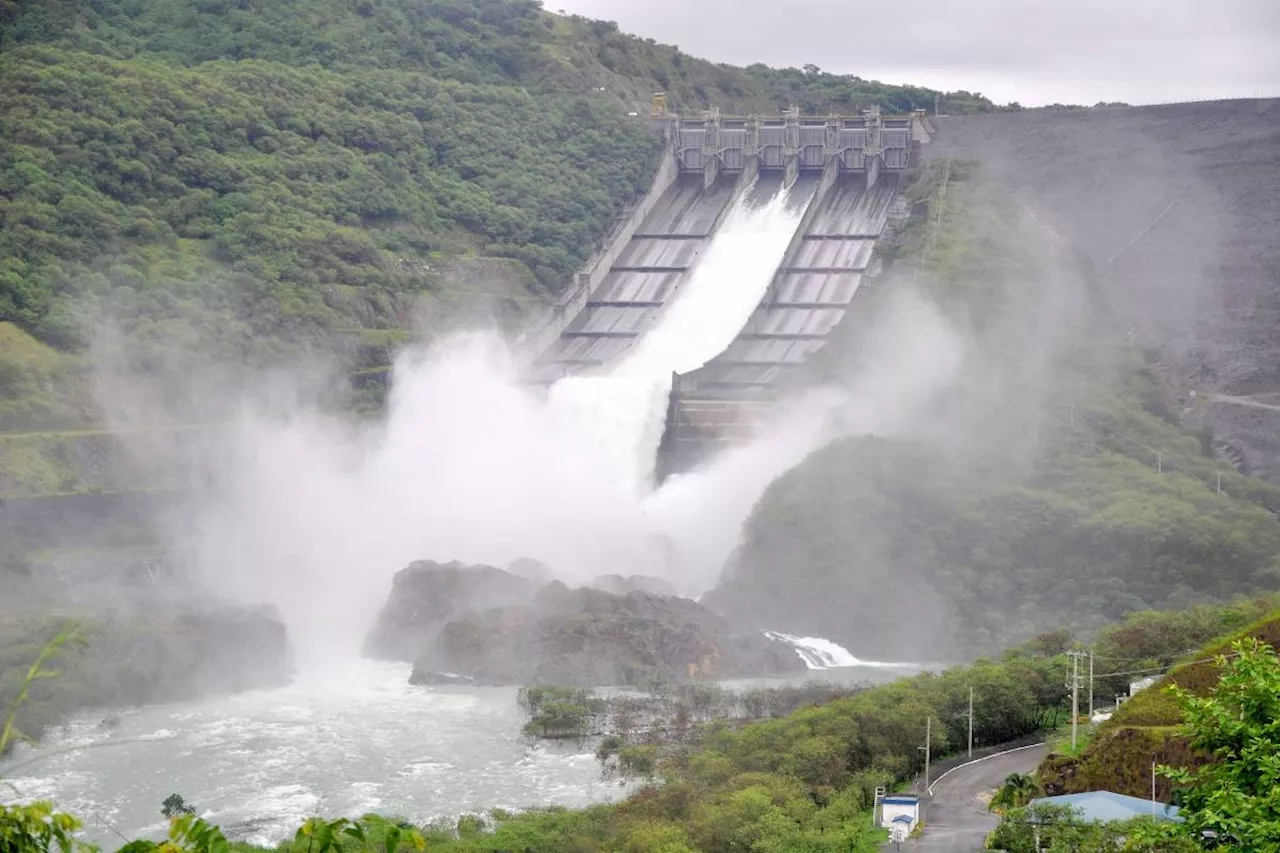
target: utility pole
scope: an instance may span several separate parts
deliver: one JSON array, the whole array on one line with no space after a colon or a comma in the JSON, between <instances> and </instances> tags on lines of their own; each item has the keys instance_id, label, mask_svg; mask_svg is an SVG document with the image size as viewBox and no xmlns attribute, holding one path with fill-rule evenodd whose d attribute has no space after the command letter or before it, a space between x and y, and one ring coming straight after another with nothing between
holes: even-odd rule
<instances>
[{"instance_id":1,"label":"utility pole","mask_svg":"<svg viewBox=\"0 0 1280 853\"><path fill-rule=\"evenodd\" d=\"M1151 811L1153 818L1156 813L1156 762L1153 760L1151 768Z\"/></svg>"},{"instance_id":2,"label":"utility pole","mask_svg":"<svg viewBox=\"0 0 1280 853\"><path fill-rule=\"evenodd\" d=\"M1217 494L1221 495L1222 493L1221 483L1222 475L1221 470L1217 470Z\"/></svg>"},{"instance_id":3,"label":"utility pole","mask_svg":"<svg viewBox=\"0 0 1280 853\"><path fill-rule=\"evenodd\" d=\"M1072 659L1071 693L1072 705L1071 745L1073 753L1077 745L1079 677L1079 657L1085 653L1077 650L1068 652Z\"/></svg>"},{"instance_id":4,"label":"utility pole","mask_svg":"<svg viewBox=\"0 0 1280 853\"><path fill-rule=\"evenodd\" d=\"M1158 474L1162 474L1162 454L1158 453L1157 452Z\"/></svg>"},{"instance_id":5,"label":"utility pole","mask_svg":"<svg viewBox=\"0 0 1280 853\"><path fill-rule=\"evenodd\" d=\"M1072 658L1073 662L1072 685L1072 724L1071 729L1072 739L1071 741L1073 754L1076 748L1077 743L1078 707L1078 653L1072 652Z\"/></svg>"},{"instance_id":6,"label":"utility pole","mask_svg":"<svg viewBox=\"0 0 1280 853\"><path fill-rule=\"evenodd\" d=\"M967 757L972 759L973 741L973 716L974 688L970 685L969 692L968 719L968 748Z\"/></svg>"},{"instance_id":7,"label":"utility pole","mask_svg":"<svg viewBox=\"0 0 1280 853\"><path fill-rule=\"evenodd\" d=\"M1092 723L1094 711L1094 652L1091 646L1089 650L1089 674L1088 697L1089 716Z\"/></svg>"},{"instance_id":8,"label":"utility pole","mask_svg":"<svg viewBox=\"0 0 1280 853\"><path fill-rule=\"evenodd\" d=\"M925 764L924 777L924 792L928 792L930 769L931 737L931 717L926 717L926 724Z\"/></svg>"}]
</instances>

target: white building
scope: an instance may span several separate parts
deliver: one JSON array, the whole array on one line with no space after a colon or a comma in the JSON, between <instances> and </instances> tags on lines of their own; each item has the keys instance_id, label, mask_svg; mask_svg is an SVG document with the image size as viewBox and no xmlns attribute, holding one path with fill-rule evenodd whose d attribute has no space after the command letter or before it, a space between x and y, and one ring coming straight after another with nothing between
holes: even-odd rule
<instances>
[{"instance_id":1,"label":"white building","mask_svg":"<svg viewBox=\"0 0 1280 853\"><path fill-rule=\"evenodd\" d=\"M1131 697L1138 692L1151 686L1159 679L1155 676L1148 676L1130 683L1129 688L1129 693Z\"/></svg>"},{"instance_id":2,"label":"white building","mask_svg":"<svg viewBox=\"0 0 1280 853\"><path fill-rule=\"evenodd\" d=\"M896 827L902 827L905 835L909 835L919 821L920 807L920 797L912 794L893 794L884 796L881 803L880 826L894 831Z\"/></svg>"}]
</instances>

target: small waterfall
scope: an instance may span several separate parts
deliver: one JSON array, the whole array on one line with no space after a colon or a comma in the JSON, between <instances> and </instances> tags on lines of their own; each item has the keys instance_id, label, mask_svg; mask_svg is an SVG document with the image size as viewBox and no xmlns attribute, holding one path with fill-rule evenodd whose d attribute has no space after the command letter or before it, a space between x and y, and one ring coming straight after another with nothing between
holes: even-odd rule
<instances>
[{"instance_id":1,"label":"small waterfall","mask_svg":"<svg viewBox=\"0 0 1280 853\"><path fill-rule=\"evenodd\" d=\"M860 660L843 647L827 639L814 637L800 637L782 632L764 631L764 635L770 639L791 645L809 669L816 670L857 666L864 667L909 668L911 664L869 661Z\"/></svg>"}]
</instances>

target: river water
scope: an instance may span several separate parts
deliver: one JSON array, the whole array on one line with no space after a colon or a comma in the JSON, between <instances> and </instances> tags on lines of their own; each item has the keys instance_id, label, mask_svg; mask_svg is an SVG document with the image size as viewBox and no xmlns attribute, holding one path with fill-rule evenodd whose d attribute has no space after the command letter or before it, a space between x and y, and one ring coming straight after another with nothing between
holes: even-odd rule
<instances>
[{"instance_id":1,"label":"river water","mask_svg":"<svg viewBox=\"0 0 1280 853\"><path fill-rule=\"evenodd\" d=\"M750 192L732 212L663 320L622 364L604 376L574 377L556 384L542 407L495 371L481 370L463 356L398 367L388 426L355 469L346 436L302 415L283 422L249 418L239 427L245 453L238 466L219 465L235 482L230 502L203 520L196 550L226 590L277 604L301 648L353 647L397 568L422 555L502 565L519 556L536 556L570 578L637 561L647 571L661 554L645 550L658 533L674 544L683 565L670 579L700 592L715 580L754 501L771 479L811 448L819 429L800 418L798 429L727 455L719 468L677 479L653 493L648 486L672 372L692 369L721 350L746 320L780 261L813 186ZM626 790L604 780L587 746L523 742L515 688L411 687L408 665L362 661L317 666L313 659L293 684L278 689L129 710L108 728L102 713L80 715L34 750L22 748L0 768L23 800L48 799L85 820L86 839L107 846L164 832L161 801L176 792L235 838L270 844L287 836L310 814L355 816L369 810L422 822L468 812L552 804L576 806L620 797ZM883 681L907 673L910 667L867 664L825 640L781 635L824 680ZM486 412L486 429L477 430L474 412Z\"/></svg>"},{"instance_id":2,"label":"river water","mask_svg":"<svg viewBox=\"0 0 1280 853\"><path fill-rule=\"evenodd\" d=\"M119 713L119 724L107 729L101 713L82 715L51 735L37 750L23 748L0 768L0 776L16 786L22 800L48 799L86 821L86 839L112 848L124 837L159 837L166 826L159 809L164 798L176 792L232 836L265 844L283 839L309 815L358 815L369 810L419 821L500 807L512 810L547 804L577 806L619 798L626 790L602 779L589 745L526 743L519 734L523 719L516 704L516 688L414 687L407 684L410 665L362 660L300 675L290 686L189 703L150 706ZM868 665L813 672L814 677L845 681L883 681L905 673L903 668Z\"/></svg>"}]
</instances>

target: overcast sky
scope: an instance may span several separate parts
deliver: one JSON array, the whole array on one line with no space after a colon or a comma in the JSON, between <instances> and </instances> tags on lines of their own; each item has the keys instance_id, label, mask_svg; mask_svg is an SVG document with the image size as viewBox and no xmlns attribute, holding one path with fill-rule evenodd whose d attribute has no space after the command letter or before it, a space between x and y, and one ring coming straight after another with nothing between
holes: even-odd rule
<instances>
[{"instance_id":1,"label":"overcast sky","mask_svg":"<svg viewBox=\"0 0 1280 853\"><path fill-rule=\"evenodd\" d=\"M1016 101L1028 106L1057 102L1092 104L1102 100L1144 103L1191 99L1280 95L1280 0L912 0L908 2L868 2L864 0L544 0L544 8L617 21L622 30L677 46L688 53L721 62L799 67L811 62L825 70L893 83L909 83L940 89L977 91L1001 103Z\"/></svg>"}]
</instances>

